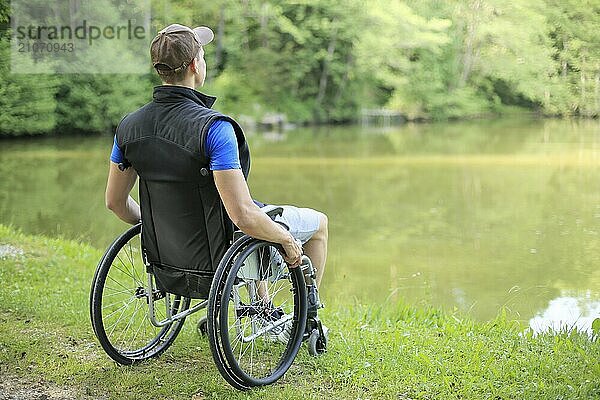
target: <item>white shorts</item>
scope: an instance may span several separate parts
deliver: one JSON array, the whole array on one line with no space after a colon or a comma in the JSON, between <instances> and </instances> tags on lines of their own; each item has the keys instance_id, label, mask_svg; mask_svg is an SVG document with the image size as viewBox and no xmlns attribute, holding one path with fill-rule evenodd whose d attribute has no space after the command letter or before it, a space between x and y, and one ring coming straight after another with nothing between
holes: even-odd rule
<instances>
[{"instance_id":1,"label":"white shorts","mask_svg":"<svg viewBox=\"0 0 600 400\"><path fill-rule=\"evenodd\" d=\"M288 227L290 232L295 239L299 240L304 244L318 231L320 224L320 217L321 213L315 210L308 208L300 208L289 205L267 205L260 209L266 212L278 207L283 207L283 215L275 217L275 221L283 223Z\"/></svg>"}]
</instances>

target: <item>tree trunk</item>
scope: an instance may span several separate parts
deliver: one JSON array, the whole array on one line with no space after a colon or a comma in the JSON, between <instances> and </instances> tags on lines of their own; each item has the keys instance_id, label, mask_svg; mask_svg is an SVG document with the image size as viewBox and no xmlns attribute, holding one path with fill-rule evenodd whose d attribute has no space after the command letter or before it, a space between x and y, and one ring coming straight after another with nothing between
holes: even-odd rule
<instances>
[{"instance_id":1,"label":"tree trunk","mask_svg":"<svg viewBox=\"0 0 600 400\"><path fill-rule=\"evenodd\" d=\"M600 116L600 65L597 65L596 71L595 86L595 103L594 101L595 107L592 113L596 116Z\"/></svg>"},{"instance_id":2,"label":"tree trunk","mask_svg":"<svg viewBox=\"0 0 600 400\"><path fill-rule=\"evenodd\" d=\"M215 68L211 68L210 78L212 78L217 75L217 73L223 69L223 43L225 24L225 6L221 4L219 16L219 21L217 27L216 43L215 56Z\"/></svg>"},{"instance_id":3,"label":"tree trunk","mask_svg":"<svg viewBox=\"0 0 600 400\"><path fill-rule=\"evenodd\" d=\"M80 6L79 0L71 0L69 3L69 16L70 20L69 22L72 30L74 31L76 24L74 18L77 13L78 13Z\"/></svg>"},{"instance_id":4,"label":"tree trunk","mask_svg":"<svg viewBox=\"0 0 600 400\"><path fill-rule=\"evenodd\" d=\"M249 17L250 17L249 4L249 0L242 0L244 12L242 13L243 21L241 25L242 33L242 45L246 51L249 51L250 46L249 45L249 41L248 26L247 22Z\"/></svg>"},{"instance_id":5,"label":"tree trunk","mask_svg":"<svg viewBox=\"0 0 600 400\"><path fill-rule=\"evenodd\" d=\"M580 114L586 116L587 116L587 111L585 95L586 84L585 67L584 62L585 64L585 57L582 57L582 63L580 71L580 99L579 104Z\"/></svg>"},{"instance_id":6,"label":"tree trunk","mask_svg":"<svg viewBox=\"0 0 600 400\"><path fill-rule=\"evenodd\" d=\"M562 64L562 68L561 75L564 81L565 80L567 79L567 73L568 65L567 61L564 57L561 62ZM562 40L563 42L563 47L562 52L564 56L565 58L567 54L568 41L567 43L564 38L564 36Z\"/></svg>"},{"instance_id":7,"label":"tree trunk","mask_svg":"<svg viewBox=\"0 0 600 400\"><path fill-rule=\"evenodd\" d=\"M337 29L334 29L333 33L328 45L327 54L326 58L323 61L323 65L319 82L319 90L316 99L315 113L318 117L321 105L325 96L326 91L328 82L329 69L329 65L333 57L337 43Z\"/></svg>"},{"instance_id":8,"label":"tree trunk","mask_svg":"<svg viewBox=\"0 0 600 400\"><path fill-rule=\"evenodd\" d=\"M463 67L459 82L459 87L464 87L469 77L473 67L475 58L475 42L477 30L478 15L482 5L482 0L476 0L470 3L470 15L467 20L467 32L465 42L465 50L463 58Z\"/></svg>"},{"instance_id":9,"label":"tree trunk","mask_svg":"<svg viewBox=\"0 0 600 400\"><path fill-rule=\"evenodd\" d=\"M260 27L262 39L262 47L267 48L269 44L268 39L268 33L269 7L268 3L264 3L261 8L260 17Z\"/></svg>"},{"instance_id":10,"label":"tree trunk","mask_svg":"<svg viewBox=\"0 0 600 400\"><path fill-rule=\"evenodd\" d=\"M350 70L354 63L353 60L352 53L349 53L346 59L346 70L342 79L341 85L340 86L336 92L336 95L334 101L334 106L336 106L339 102L341 98L347 83L350 79Z\"/></svg>"}]
</instances>

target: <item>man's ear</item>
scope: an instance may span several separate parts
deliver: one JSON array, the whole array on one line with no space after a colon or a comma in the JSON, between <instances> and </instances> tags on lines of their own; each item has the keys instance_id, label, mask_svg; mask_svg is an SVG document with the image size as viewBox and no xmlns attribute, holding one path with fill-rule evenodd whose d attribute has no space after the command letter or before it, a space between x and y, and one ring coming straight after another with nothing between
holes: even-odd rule
<instances>
[{"instance_id":1,"label":"man's ear","mask_svg":"<svg viewBox=\"0 0 600 400\"><path fill-rule=\"evenodd\" d=\"M193 58L190 64L189 65L190 70L193 74L197 74L198 70L198 62L196 58Z\"/></svg>"}]
</instances>

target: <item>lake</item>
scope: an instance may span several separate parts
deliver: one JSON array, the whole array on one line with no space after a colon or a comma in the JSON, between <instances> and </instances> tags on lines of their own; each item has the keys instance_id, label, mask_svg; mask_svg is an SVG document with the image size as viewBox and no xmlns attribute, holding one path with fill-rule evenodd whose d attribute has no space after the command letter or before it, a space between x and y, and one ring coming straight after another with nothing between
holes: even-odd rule
<instances>
[{"instance_id":1,"label":"lake","mask_svg":"<svg viewBox=\"0 0 600 400\"><path fill-rule=\"evenodd\" d=\"M351 126L294 129L283 133L248 133L253 159L249 184L254 198L273 204L294 204L320 209L329 215L330 223L329 259L321 293L326 303L377 304L396 302L438 307L482 320L493 318L501 309L536 330L567 325L588 329L593 318L600 317L600 121L517 119L505 118L496 120L426 124L409 124L390 128ZM0 140L0 223L16 226L24 232L79 239L103 250L126 226L104 208L104 193L112 135L100 137L83 137ZM88 266L91 280L95 266Z\"/></svg>"}]
</instances>

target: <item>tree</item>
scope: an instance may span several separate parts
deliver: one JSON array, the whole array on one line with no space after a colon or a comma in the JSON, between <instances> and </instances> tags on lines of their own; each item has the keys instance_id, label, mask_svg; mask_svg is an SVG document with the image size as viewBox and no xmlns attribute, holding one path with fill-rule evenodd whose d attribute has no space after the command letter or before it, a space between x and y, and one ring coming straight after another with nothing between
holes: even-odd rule
<instances>
[{"instance_id":1,"label":"tree","mask_svg":"<svg viewBox=\"0 0 600 400\"><path fill-rule=\"evenodd\" d=\"M373 74L388 91L387 105L398 110L411 118L431 116L432 107L432 95L442 97L447 93L447 84L444 80L448 73L443 70L449 63L439 62L449 55L445 50L450 42L448 31L452 24L450 19L433 17L427 18L417 14L413 9L406 4L391 0L378 0L367 11L368 20L366 26L371 27L364 32L359 44L358 57L363 74Z\"/></svg>"},{"instance_id":2,"label":"tree","mask_svg":"<svg viewBox=\"0 0 600 400\"><path fill-rule=\"evenodd\" d=\"M0 26L3 28L0 35L0 134L13 136L26 134L31 135L46 133L54 129L56 122L55 110L56 104L54 97L56 90L57 79L53 76L41 75L30 75L20 74L16 71L11 71L10 61L11 51L9 39L10 33L8 28L9 16L9 6L7 0L0 0Z\"/></svg>"},{"instance_id":3,"label":"tree","mask_svg":"<svg viewBox=\"0 0 600 400\"><path fill-rule=\"evenodd\" d=\"M585 116L600 116L600 1L546 0L545 14L549 22L550 28L549 35L558 65L555 72L553 86L548 92L548 111L553 114L579 114Z\"/></svg>"}]
</instances>

